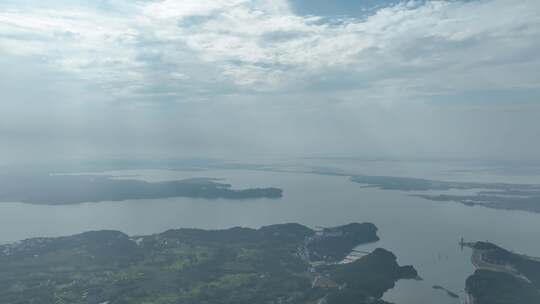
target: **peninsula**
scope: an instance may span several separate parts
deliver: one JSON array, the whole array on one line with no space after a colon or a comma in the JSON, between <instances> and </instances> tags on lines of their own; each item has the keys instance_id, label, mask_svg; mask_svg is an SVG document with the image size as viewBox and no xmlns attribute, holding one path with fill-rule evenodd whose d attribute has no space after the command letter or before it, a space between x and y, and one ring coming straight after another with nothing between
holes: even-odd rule
<instances>
[{"instance_id":1,"label":"peninsula","mask_svg":"<svg viewBox=\"0 0 540 304\"><path fill-rule=\"evenodd\" d=\"M119 179L108 176L94 175L54 175L43 174L39 175L24 175L0 176L0 202L19 202L31 204L58 205L75 204L89 202L118 201L144 199L158 199L178 197L209 199L232 199L236 200L266 198L274 199L281 198L284 192L280 189L271 187L267 188L234 189L228 184L219 182L215 179L207 178L198 178L173 181L151 182L134 179Z\"/></svg>"},{"instance_id":2,"label":"peninsula","mask_svg":"<svg viewBox=\"0 0 540 304\"><path fill-rule=\"evenodd\" d=\"M7 304L21 303L126 304L154 303L159 304L192 303L252 304L279 303L382 304L381 296L400 279L417 277L417 273L412 266L400 267L392 253L380 248L349 264L338 264L339 258L347 255L353 245L376 239L376 227L371 224L352 224L321 231L316 231L298 224L283 224L264 227L257 230L239 227L212 231L192 229L170 230L160 234L131 237L117 231L95 231L67 237L31 239L0 247L0 302ZM310 256L319 256L323 251L328 253L325 261L311 260Z\"/></svg>"}]
</instances>

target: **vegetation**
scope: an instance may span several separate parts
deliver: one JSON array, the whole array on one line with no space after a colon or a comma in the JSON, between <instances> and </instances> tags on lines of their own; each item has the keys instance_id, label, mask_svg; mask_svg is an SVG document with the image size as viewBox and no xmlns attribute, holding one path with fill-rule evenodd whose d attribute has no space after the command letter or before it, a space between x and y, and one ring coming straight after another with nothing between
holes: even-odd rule
<instances>
[{"instance_id":1,"label":"vegetation","mask_svg":"<svg viewBox=\"0 0 540 304\"><path fill-rule=\"evenodd\" d=\"M68 237L32 239L9 245L0 246L0 303L7 304L55 303L86 304L151 304L204 303L244 304L271 303L316 303L323 298L332 303L373 303L400 278L407 278L416 273L412 267L398 267L394 254L380 249L353 263L344 265L327 265L315 270L310 266L311 261L305 258L306 243L315 235L315 231L297 224L267 226L258 230L242 228L214 231L191 229L172 230L156 235L133 237L114 231L90 232ZM346 239L348 243L353 233L357 239L373 233L371 225L355 225L340 228L348 232ZM335 282L333 286L314 286L313 281L323 277L330 282Z\"/></svg>"},{"instance_id":2,"label":"vegetation","mask_svg":"<svg viewBox=\"0 0 540 304\"><path fill-rule=\"evenodd\" d=\"M526 256L514 253L488 242L476 242L473 247L474 249L481 258L481 263L485 265L466 280L467 291L475 298L477 304L521 304L540 303L540 261ZM500 269L497 271L492 271L495 269Z\"/></svg>"},{"instance_id":3,"label":"vegetation","mask_svg":"<svg viewBox=\"0 0 540 304\"><path fill-rule=\"evenodd\" d=\"M350 264L339 264L330 266L325 269L331 279L344 287L343 292L331 294L329 298L329 303L355 303L359 299L363 299L367 300L380 298L388 290L394 287L395 282L400 279L412 279L418 276L416 270L410 266L401 267L397 264L395 255L388 251L383 249L376 249L370 254Z\"/></svg>"},{"instance_id":4,"label":"vegetation","mask_svg":"<svg viewBox=\"0 0 540 304\"><path fill-rule=\"evenodd\" d=\"M467 279L466 284L467 291L473 296L476 304L527 304L540 303L540 294L534 286L508 273L483 270L477 270L474 274Z\"/></svg>"},{"instance_id":5,"label":"vegetation","mask_svg":"<svg viewBox=\"0 0 540 304\"><path fill-rule=\"evenodd\" d=\"M115 179L107 176L85 175L44 175L0 176L0 201L9 202L20 202L34 204L47 204L51 205L74 204L86 202L117 201L141 199L155 199L177 197L183 197L213 199L223 198L231 199L282 198L282 190L277 188L259 188L235 190L229 184L219 183L212 179L202 178L160 182L149 182L131 179Z\"/></svg>"}]
</instances>

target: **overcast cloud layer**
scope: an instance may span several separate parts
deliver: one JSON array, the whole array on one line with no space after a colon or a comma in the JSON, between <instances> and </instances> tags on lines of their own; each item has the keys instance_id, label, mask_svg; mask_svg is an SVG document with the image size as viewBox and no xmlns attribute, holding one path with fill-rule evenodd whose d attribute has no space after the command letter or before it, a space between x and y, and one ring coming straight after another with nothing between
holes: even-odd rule
<instances>
[{"instance_id":1,"label":"overcast cloud layer","mask_svg":"<svg viewBox=\"0 0 540 304\"><path fill-rule=\"evenodd\" d=\"M363 8L354 1L337 1L335 7L282 0L130 1L126 0L76 1L0 0L0 155L6 159L29 156L36 157L66 156L147 155L171 156L322 155L373 157L395 157L531 159L540 154L540 0L418 1L367 1Z\"/></svg>"}]
</instances>

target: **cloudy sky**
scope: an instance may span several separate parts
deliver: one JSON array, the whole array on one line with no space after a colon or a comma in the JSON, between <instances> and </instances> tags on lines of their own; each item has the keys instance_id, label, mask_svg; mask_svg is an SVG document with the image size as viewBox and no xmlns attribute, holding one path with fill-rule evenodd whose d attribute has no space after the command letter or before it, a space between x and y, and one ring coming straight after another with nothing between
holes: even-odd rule
<instances>
[{"instance_id":1,"label":"cloudy sky","mask_svg":"<svg viewBox=\"0 0 540 304\"><path fill-rule=\"evenodd\" d=\"M409 158L444 158L537 159L540 152L540 0L401 1L377 0L0 0L0 157L6 159L30 157L101 157L111 155L199 156L234 157L265 155L295 156L308 155Z\"/></svg>"}]
</instances>

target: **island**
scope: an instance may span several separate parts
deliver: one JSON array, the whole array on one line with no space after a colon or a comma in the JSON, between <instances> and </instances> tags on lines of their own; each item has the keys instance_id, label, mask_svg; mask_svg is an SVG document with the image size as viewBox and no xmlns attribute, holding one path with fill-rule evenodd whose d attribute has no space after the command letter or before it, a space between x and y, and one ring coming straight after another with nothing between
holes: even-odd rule
<instances>
[{"instance_id":1,"label":"island","mask_svg":"<svg viewBox=\"0 0 540 304\"><path fill-rule=\"evenodd\" d=\"M281 224L254 229L238 227L222 230L179 229L147 236L130 236L117 231L98 231L57 238L37 238L0 246L0 303L8 304L23 303L120 304L144 304L212 303L235 304L280 303L383 304L382 295L400 279L416 278L417 272L412 266L398 266L395 255L385 249L378 249L350 263L341 263L340 259L351 251L351 247L377 239L377 230L374 224L354 224L316 231L298 224Z\"/></svg>"},{"instance_id":2,"label":"island","mask_svg":"<svg viewBox=\"0 0 540 304\"><path fill-rule=\"evenodd\" d=\"M437 191L460 190L478 190L478 192L466 195L446 194L425 194L419 193L411 195L432 201L445 202L451 201L461 203L468 206L480 206L494 209L511 210L517 210L540 213L540 185L528 184L492 183L442 181L418 178L405 177L354 175L350 177L350 181L361 184L365 187L372 187L384 190L415 191Z\"/></svg>"},{"instance_id":3,"label":"island","mask_svg":"<svg viewBox=\"0 0 540 304\"><path fill-rule=\"evenodd\" d=\"M532 212L536 213L540 213L540 193L535 191L527 196L515 194L511 194L515 191L500 191L490 195L491 192L487 191L481 191L473 195L448 195L444 194L432 195L419 194L414 196L433 201L446 202L457 202L469 206L478 206L503 210L515 210Z\"/></svg>"},{"instance_id":4,"label":"island","mask_svg":"<svg viewBox=\"0 0 540 304\"><path fill-rule=\"evenodd\" d=\"M477 242L473 243L465 244L473 249L473 253L471 259L476 268L475 273L466 279L466 289L468 296L468 304L525 304L540 303L540 259L521 254L514 253L489 242Z\"/></svg>"},{"instance_id":5,"label":"island","mask_svg":"<svg viewBox=\"0 0 540 304\"><path fill-rule=\"evenodd\" d=\"M274 199L282 198L283 193L281 189L272 187L266 188L235 189L229 184L221 183L217 179L207 178L197 178L174 181L150 182L134 179L123 179L99 175L58 175L41 174L37 175L0 175L0 202L18 202L32 204L55 205L77 204L88 202L117 201L145 199L160 199L178 197L209 199L232 199L236 200L265 198Z\"/></svg>"}]
</instances>

